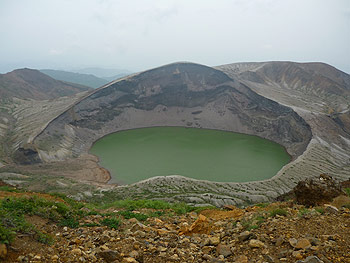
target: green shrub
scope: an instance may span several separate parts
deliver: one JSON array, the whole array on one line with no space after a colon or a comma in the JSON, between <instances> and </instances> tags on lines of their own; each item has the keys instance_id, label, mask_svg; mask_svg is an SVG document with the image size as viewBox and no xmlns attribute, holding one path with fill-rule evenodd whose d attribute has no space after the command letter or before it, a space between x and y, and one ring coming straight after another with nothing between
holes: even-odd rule
<instances>
[{"instance_id":1,"label":"green shrub","mask_svg":"<svg viewBox=\"0 0 350 263\"><path fill-rule=\"evenodd\" d=\"M345 188L346 189L344 189L346 193L350 198L350 188Z\"/></svg>"},{"instance_id":2,"label":"green shrub","mask_svg":"<svg viewBox=\"0 0 350 263\"><path fill-rule=\"evenodd\" d=\"M318 213L323 214L324 214L325 210L324 212L324 208L320 207L316 207L315 209Z\"/></svg>"},{"instance_id":3,"label":"green shrub","mask_svg":"<svg viewBox=\"0 0 350 263\"><path fill-rule=\"evenodd\" d=\"M303 208L299 210L298 216L301 217L311 212L306 208Z\"/></svg>"},{"instance_id":4,"label":"green shrub","mask_svg":"<svg viewBox=\"0 0 350 263\"><path fill-rule=\"evenodd\" d=\"M271 211L270 210L270 215L271 217L275 217L276 215L285 216L288 214L286 210L281 208L277 208L275 209Z\"/></svg>"},{"instance_id":5,"label":"green shrub","mask_svg":"<svg viewBox=\"0 0 350 263\"><path fill-rule=\"evenodd\" d=\"M140 213L134 213L130 211L119 211L118 214L123 216L126 220L127 219L135 218L140 221L144 221L147 220L148 216L144 214Z\"/></svg>"},{"instance_id":6,"label":"green shrub","mask_svg":"<svg viewBox=\"0 0 350 263\"><path fill-rule=\"evenodd\" d=\"M261 208L264 208L270 205L267 203L257 203L259 204L254 205Z\"/></svg>"},{"instance_id":7,"label":"green shrub","mask_svg":"<svg viewBox=\"0 0 350 263\"><path fill-rule=\"evenodd\" d=\"M37 231L35 237L38 242L50 245L54 243L54 241L53 237L47 234L45 234L39 231Z\"/></svg>"},{"instance_id":8,"label":"green shrub","mask_svg":"<svg viewBox=\"0 0 350 263\"><path fill-rule=\"evenodd\" d=\"M13 231L7 227L6 227L1 224L0 225L0 243L6 244L10 244L13 240L15 236L16 232Z\"/></svg>"},{"instance_id":9,"label":"green shrub","mask_svg":"<svg viewBox=\"0 0 350 263\"><path fill-rule=\"evenodd\" d=\"M159 217L165 215L165 212L163 211L154 211L150 213L147 215L150 217Z\"/></svg>"},{"instance_id":10,"label":"green shrub","mask_svg":"<svg viewBox=\"0 0 350 263\"><path fill-rule=\"evenodd\" d=\"M146 208L150 209L163 210L171 209L172 210L177 214L182 214L196 210L198 209L189 205L185 203L173 203L173 204L160 200L147 200L143 199L137 200L132 200L126 199L128 200L121 200L115 201L111 203L103 205L101 208L104 209L111 208L109 207L123 208L127 210L132 211L138 209Z\"/></svg>"},{"instance_id":11,"label":"green shrub","mask_svg":"<svg viewBox=\"0 0 350 263\"><path fill-rule=\"evenodd\" d=\"M101 224L109 227L113 229L117 229L119 226L121 222L122 221L118 218L114 217L110 218L106 218L101 221Z\"/></svg>"},{"instance_id":12,"label":"green shrub","mask_svg":"<svg viewBox=\"0 0 350 263\"><path fill-rule=\"evenodd\" d=\"M59 223L60 226L66 226L72 228L78 228L79 226L79 222L76 218L72 217L70 218L66 218L62 219Z\"/></svg>"},{"instance_id":13,"label":"green shrub","mask_svg":"<svg viewBox=\"0 0 350 263\"><path fill-rule=\"evenodd\" d=\"M244 229L250 231L250 230L259 228L261 224L265 221L265 217L259 214L256 214L252 219L246 220L242 220L241 223Z\"/></svg>"},{"instance_id":14,"label":"green shrub","mask_svg":"<svg viewBox=\"0 0 350 263\"><path fill-rule=\"evenodd\" d=\"M0 186L0 191L13 192L18 192L16 193L22 192L22 191L10 186L6 186L6 185L4 186Z\"/></svg>"}]
</instances>

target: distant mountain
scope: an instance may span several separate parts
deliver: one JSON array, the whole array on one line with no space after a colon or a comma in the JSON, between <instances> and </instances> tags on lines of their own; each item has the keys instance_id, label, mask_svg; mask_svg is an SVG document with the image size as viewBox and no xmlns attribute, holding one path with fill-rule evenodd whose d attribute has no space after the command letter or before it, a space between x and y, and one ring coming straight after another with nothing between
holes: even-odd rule
<instances>
[{"instance_id":1,"label":"distant mountain","mask_svg":"<svg viewBox=\"0 0 350 263\"><path fill-rule=\"evenodd\" d=\"M70 72L66 71L48 69L44 69L39 71L57 80L59 80L67 82L79 84L93 88L97 88L102 86L106 84L112 80L108 80L101 78L97 77L91 74L86 74Z\"/></svg>"},{"instance_id":2,"label":"distant mountain","mask_svg":"<svg viewBox=\"0 0 350 263\"><path fill-rule=\"evenodd\" d=\"M76 84L68 83L54 79L38 70L25 68L23 69L18 69L8 73L4 74L0 74L0 98L10 98L15 97L24 99L28 98L38 100L52 99L64 96L69 96L80 92L89 90L89 87L84 86Z\"/></svg>"},{"instance_id":3,"label":"distant mountain","mask_svg":"<svg viewBox=\"0 0 350 263\"><path fill-rule=\"evenodd\" d=\"M118 74L110 77L103 77L103 79L108 81L109 82L113 81L126 76L130 75L132 73L120 73L122 74Z\"/></svg>"},{"instance_id":4,"label":"distant mountain","mask_svg":"<svg viewBox=\"0 0 350 263\"><path fill-rule=\"evenodd\" d=\"M128 70L122 69L110 69L102 68L92 67L90 68L79 69L75 70L71 70L72 72L84 74L91 74L104 79L111 81L116 79L117 78L131 74L132 72Z\"/></svg>"}]
</instances>

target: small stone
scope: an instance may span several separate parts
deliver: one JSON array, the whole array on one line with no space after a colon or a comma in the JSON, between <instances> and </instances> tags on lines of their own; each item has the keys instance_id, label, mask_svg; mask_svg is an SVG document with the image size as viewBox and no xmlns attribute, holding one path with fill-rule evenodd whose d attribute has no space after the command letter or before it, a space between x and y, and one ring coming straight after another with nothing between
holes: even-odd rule
<instances>
[{"instance_id":1,"label":"small stone","mask_svg":"<svg viewBox=\"0 0 350 263\"><path fill-rule=\"evenodd\" d=\"M239 234L241 235L238 236L238 240L241 242L242 242L249 239L252 235L249 231L245 231Z\"/></svg>"},{"instance_id":2,"label":"small stone","mask_svg":"<svg viewBox=\"0 0 350 263\"><path fill-rule=\"evenodd\" d=\"M294 238L290 238L288 241L291 246L294 247L295 247L298 241L298 240Z\"/></svg>"},{"instance_id":3,"label":"small stone","mask_svg":"<svg viewBox=\"0 0 350 263\"><path fill-rule=\"evenodd\" d=\"M109 241L110 237L108 235L104 234L103 234L100 239L102 243L105 243Z\"/></svg>"},{"instance_id":4,"label":"small stone","mask_svg":"<svg viewBox=\"0 0 350 263\"><path fill-rule=\"evenodd\" d=\"M160 252L164 252L167 251L167 248L161 246L156 249Z\"/></svg>"},{"instance_id":5,"label":"small stone","mask_svg":"<svg viewBox=\"0 0 350 263\"><path fill-rule=\"evenodd\" d=\"M220 238L217 236L212 236L214 237L210 237L209 240L210 245L214 245L214 246L219 244L220 242Z\"/></svg>"},{"instance_id":6,"label":"small stone","mask_svg":"<svg viewBox=\"0 0 350 263\"><path fill-rule=\"evenodd\" d=\"M146 233L142 231L139 230L135 232L134 235L138 236L143 238L146 237Z\"/></svg>"},{"instance_id":7,"label":"small stone","mask_svg":"<svg viewBox=\"0 0 350 263\"><path fill-rule=\"evenodd\" d=\"M103 245L99 247L101 248L99 249L104 250L110 250L108 246L107 245Z\"/></svg>"},{"instance_id":8,"label":"small stone","mask_svg":"<svg viewBox=\"0 0 350 263\"><path fill-rule=\"evenodd\" d=\"M338 214L339 212L339 211L335 206L329 205L325 205L325 212L327 213L334 214Z\"/></svg>"},{"instance_id":9,"label":"small stone","mask_svg":"<svg viewBox=\"0 0 350 263\"><path fill-rule=\"evenodd\" d=\"M280 238L277 238L275 245L278 247L280 247L284 242L284 238L282 237L278 237Z\"/></svg>"},{"instance_id":10,"label":"small stone","mask_svg":"<svg viewBox=\"0 0 350 263\"><path fill-rule=\"evenodd\" d=\"M265 246L263 242L260 241L255 239L251 239L249 242L249 246L252 248L263 248Z\"/></svg>"},{"instance_id":11,"label":"small stone","mask_svg":"<svg viewBox=\"0 0 350 263\"><path fill-rule=\"evenodd\" d=\"M269 255L264 255L264 260L265 258L266 262L270 263L274 263L276 261Z\"/></svg>"},{"instance_id":12,"label":"small stone","mask_svg":"<svg viewBox=\"0 0 350 263\"><path fill-rule=\"evenodd\" d=\"M245 255L241 255L241 256L236 257L234 263L248 263L248 259Z\"/></svg>"},{"instance_id":13,"label":"small stone","mask_svg":"<svg viewBox=\"0 0 350 263\"><path fill-rule=\"evenodd\" d=\"M296 249L306 249L311 247L311 244L308 239L302 239L298 240L298 241L295 246Z\"/></svg>"},{"instance_id":14,"label":"small stone","mask_svg":"<svg viewBox=\"0 0 350 263\"><path fill-rule=\"evenodd\" d=\"M75 250L74 248L71 252L76 255L81 255L82 253L81 249L77 248Z\"/></svg>"},{"instance_id":15,"label":"small stone","mask_svg":"<svg viewBox=\"0 0 350 263\"><path fill-rule=\"evenodd\" d=\"M200 246L201 247L202 247L206 246L210 244L210 239L209 238L205 238L201 241Z\"/></svg>"},{"instance_id":16,"label":"small stone","mask_svg":"<svg viewBox=\"0 0 350 263\"><path fill-rule=\"evenodd\" d=\"M324 263L324 261L320 260L318 257L314 256L310 256L305 259L306 260L300 261L302 260L295 262L298 263Z\"/></svg>"},{"instance_id":17,"label":"small stone","mask_svg":"<svg viewBox=\"0 0 350 263\"><path fill-rule=\"evenodd\" d=\"M129 256L133 258L135 258L139 257L139 255L138 251L134 250L131 252L130 252Z\"/></svg>"},{"instance_id":18,"label":"small stone","mask_svg":"<svg viewBox=\"0 0 350 263\"><path fill-rule=\"evenodd\" d=\"M7 255L7 246L4 244L0 244L0 258L5 258Z\"/></svg>"},{"instance_id":19,"label":"small stone","mask_svg":"<svg viewBox=\"0 0 350 263\"><path fill-rule=\"evenodd\" d=\"M132 218L127 221L130 223L138 223L138 220L136 218Z\"/></svg>"},{"instance_id":20,"label":"small stone","mask_svg":"<svg viewBox=\"0 0 350 263\"><path fill-rule=\"evenodd\" d=\"M278 253L278 257L281 258L285 258L288 254L288 250L282 250Z\"/></svg>"},{"instance_id":21,"label":"small stone","mask_svg":"<svg viewBox=\"0 0 350 263\"><path fill-rule=\"evenodd\" d=\"M50 258L54 261L57 261L59 259L58 255L54 255Z\"/></svg>"},{"instance_id":22,"label":"small stone","mask_svg":"<svg viewBox=\"0 0 350 263\"><path fill-rule=\"evenodd\" d=\"M313 238L309 239L309 240L311 244L311 245L315 246L319 246L321 243L322 242L318 239L316 238Z\"/></svg>"},{"instance_id":23,"label":"small stone","mask_svg":"<svg viewBox=\"0 0 350 263\"><path fill-rule=\"evenodd\" d=\"M112 262L117 260L119 255L118 254L117 252L109 249L107 250L101 251L97 253L97 256L102 258L107 262Z\"/></svg>"},{"instance_id":24,"label":"small stone","mask_svg":"<svg viewBox=\"0 0 350 263\"><path fill-rule=\"evenodd\" d=\"M137 263L137 262L134 258L130 257L126 257L128 258L124 258L122 262L129 263Z\"/></svg>"},{"instance_id":25,"label":"small stone","mask_svg":"<svg viewBox=\"0 0 350 263\"><path fill-rule=\"evenodd\" d=\"M293 251L292 256L298 260L302 259L303 257L300 251Z\"/></svg>"},{"instance_id":26,"label":"small stone","mask_svg":"<svg viewBox=\"0 0 350 263\"><path fill-rule=\"evenodd\" d=\"M226 245L220 243L220 245L219 243L216 249L217 255L224 255L222 256L226 257L232 254L230 247Z\"/></svg>"},{"instance_id":27,"label":"small stone","mask_svg":"<svg viewBox=\"0 0 350 263\"><path fill-rule=\"evenodd\" d=\"M27 260L29 259L24 256L19 256L17 259L18 262L24 262L29 261Z\"/></svg>"}]
</instances>

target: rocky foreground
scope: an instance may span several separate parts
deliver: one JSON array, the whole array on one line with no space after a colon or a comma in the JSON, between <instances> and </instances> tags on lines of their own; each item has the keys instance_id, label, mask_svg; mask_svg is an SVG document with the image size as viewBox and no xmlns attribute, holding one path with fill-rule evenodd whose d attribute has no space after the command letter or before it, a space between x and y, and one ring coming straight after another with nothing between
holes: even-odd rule
<instances>
[{"instance_id":1,"label":"rocky foreground","mask_svg":"<svg viewBox=\"0 0 350 263\"><path fill-rule=\"evenodd\" d=\"M79 208L78 214L84 214L77 223L65 217L65 226L35 212L26 214L25 218L46 236L45 240L35 239L31 233L20 234L9 244L0 244L0 255L4 262L199 262L297 262L301 263L332 262L350 262L350 197L342 194L328 200L337 187L320 190L319 185L331 185L320 177L320 182L304 182L299 185L299 192L304 188L304 200L311 191L318 191L320 198L311 198L309 206L298 204L303 198L302 194L298 196L299 199L240 208L228 206L223 209L213 208L194 209L192 212L180 213L174 209L140 208L113 206L97 210L92 209L87 203ZM0 195L2 207L11 207L10 203L16 198L25 196L28 200L39 197L56 202L47 209L56 209L67 202L59 198L44 194L26 192L22 193L1 191ZM293 192L298 194L298 188Z\"/></svg>"}]
</instances>

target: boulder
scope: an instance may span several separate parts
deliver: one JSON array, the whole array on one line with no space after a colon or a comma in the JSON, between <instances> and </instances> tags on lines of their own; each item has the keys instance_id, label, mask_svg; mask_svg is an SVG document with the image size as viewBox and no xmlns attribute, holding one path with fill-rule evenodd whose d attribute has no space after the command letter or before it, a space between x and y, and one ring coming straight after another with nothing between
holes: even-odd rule
<instances>
[{"instance_id":1,"label":"boulder","mask_svg":"<svg viewBox=\"0 0 350 263\"><path fill-rule=\"evenodd\" d=\"M294 187L293 191L295 195L296 201L299 205L300 204L307 206L314 206L321 205L332 202L333 199L338 196L344 194L340 184L334 181L334 179L330 176L325 174L321 174L318 178L314 178L305 180L306 181L301 181Z\"/></svg>"}]
</instances>

